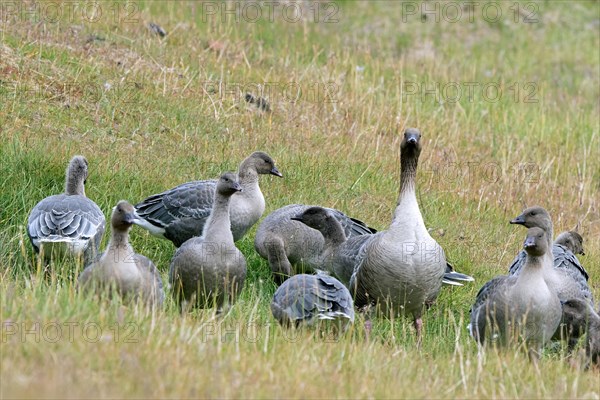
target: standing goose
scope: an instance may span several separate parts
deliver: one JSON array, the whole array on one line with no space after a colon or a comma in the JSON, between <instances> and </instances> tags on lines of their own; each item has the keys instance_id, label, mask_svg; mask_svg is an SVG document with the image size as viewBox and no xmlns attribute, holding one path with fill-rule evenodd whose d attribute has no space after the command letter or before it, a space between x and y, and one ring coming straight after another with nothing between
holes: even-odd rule
<instances>
[{"instance_id":1,"label":"standing goose","mask_svg":"<svg viewBox=\"0 0 600 400\"><path fill-rule=\"evenodd\" d=\"M328 256L323 235L299 221L292 219L314 206L295 204L277 209L266 217L259 226L256 233L254 245L257 252L269 262L275 281L280 284L291 275L302 272L312 272L323 267L323 260ZM337 209L325 208L339 222L343 230L344 238L334 239L340 241L376 232L375 230L366 226L363 222L349 217Z\"/></svg>"},{"instance_id":2,"label":"standing goose","mask_svg":"<svg viewBox=\"0 0 600 400\"><path fill-rule=\"evenodd\" d=\"M349 286L351 277L356 267L361 262L361 257L365 254L362 250L364 246L373 236L369 234L365 234L347 239L343 228L338 220L327 209L316 206L309 208L302 213L292 218L303 223L309 227L319 231L323 236L325 242L322 254L322 260L323 264L322 269L336 276L344 285ZM450 285L462 286L462 282L475 280L470 276L453 271L451 264L447 263L445 272L443 282Z\"/></svg>"},{"instance_id":3,"label":"standing goose","mask_svg":"<svg viewBox=\"0 0 600 400\"><path fill-rule=\"evenodd\" d=\"M128 240L129 231L137 218L134 207L126 201L120 200L113 210L111 220L112 232L110 241L106 250L101 256L81 273L78 279L79 286L86 290L93 289L100 292L113 286L121 297L127 299L141 299L145 304L162 306L164 298L163 284L160 275L152 261L146 257L135 252Z\"/></svg>"},{"instance_id":4,"label":"standing goose","mask_svg":"<svg viewBox=\"0 0 600 400\"><path fill-rule=\"evenodd\" d=\"M522 339L528 344L529 353L531 357L537 356L542 345L550 339L560 323L562 311L560 301L555 290L546 283L544 274L547 268L551 268L550 247L546 232L542 229L534 227L529 229L523 246L526 253L526 259L521 272L518 276L499 276L486 283L479 292L471 311L470 332L477 342L482 344L486 341L486 337L491 338L497 335L502 345Z\"/></svg>"},{"instance_id":5,"label":"standing goose","mask_svg":"<svg viewBox=\"0 0 600 400\"><path fill-rule=\"evenodd\" d=\"M405 131L401 146L401 166L400 193L392 222L388 230L377 233L364 247L364 256L351 278L350 287L355 296L355 305L360 308L376 304L384 314L412 314L417 336L417 343L420 343L422 327L422 313L425 302L430 303L438 296L447 265L444 252L437 242L430 236L425 226L418 204L415 191L415 178L421 147L421 133L416 129L409 128Z\"/></svg>"},{"instance_id":6,"label":"standing goose","mask_svg":"<svg viewBox=\"0 0 600 400\"><path fill-rule=\"evenodd\" d=\"M236 248L230 225L230 202L236 197L233 195L243 190L234 173L224 173L218 181L211 213L204 227L201 237L195 237L182 244L175 253L170 266L169 279L172 286L175 300L181 304L183 310L186 303L202 308L216 305L219 312L234 302L242 289L246 275L246 261L243 254Z\"/></svg>"},{"instance_id":7,"label":"standing goose","mask_svg":"<svg viewBox=\"0 0 600 400\"><path fill-rule=\"evenodd\" d=\"M196 236L200 236L212 209L217 180L204 180L185 183L162 193L153 195L135 205L137 212L141 219L139 224L155 236L169 240L177 247L181 246L186 240ZM233 233L234 241L240 240L246 233L261 217L265 208L265 200L258 184L258 174L270 174L282 177L273 160L269 155L263 152L254 152L240 164L238 173L239 183L244 190L241 194L232 198L230 210L231 214L231 229Z\"/></svg>"},{"instance_id":8,"label":"standing goose","mask_svg":"<svg viewBox=\"0 0 600 400\"><path fill-rule=\"evenodd\" d=\"M32 210L29 216L27 228L28 235L34 249L37 253L41 252L46 260L50 259L53 254L57 256L65 254L70 254L83 257L84 262L89 262L96 256L106 225L104 214L96 204L85 196L85 184L88 174L88 161L82 156L73 156L66 171L65 193L47 197L38 203Z\"/></svg>"},{"instance_id":9,"label":"standing goose","mask_svg":"<svg viewBox=\"0 0 600 400\"><path fill-rule=\"evenodd\" d=\"M354 311L352 298L347 288L336 279L330 276L322 274L313 275L299 274L288 278L275 292L271 305L272 315L284 326L298 326L302 323L312 325L319 321L326 320L340 322L342 332L354 321Z\"/></svg>"}]
</instances>

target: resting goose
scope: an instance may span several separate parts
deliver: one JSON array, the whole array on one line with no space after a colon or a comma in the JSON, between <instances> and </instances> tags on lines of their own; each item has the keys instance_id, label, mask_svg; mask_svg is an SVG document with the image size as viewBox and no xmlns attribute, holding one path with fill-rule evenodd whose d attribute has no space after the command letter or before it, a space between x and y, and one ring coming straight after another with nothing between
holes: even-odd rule
<instances>
[{"instance_id":1,"label":"resting goose","mask_svg":"<svg viewBox=\"0 0 600 400\"><path fill-rule=\"evenodd\" d=\"M301 323L312 325L319 321L326 320L340 322L342 332L348 325L354 322L354 314L353 301L347 288L333 277L322 274L313 275L299 274L288 278L275 292L271 305L272 314L282 326L291 326L298 327Z\"/></svg>"},{"instance_id":2,"label":"resting goose","mask_svg":"<svg viewBox=\"0 0 600 400\"><path fill-rule=\"evenodd\" d=\"M365 234L347 239L344 230L337 218L334 217L330 211L322 207L315 206L307 208L303 213L291 218L297 220L318 231L323 235L324 241L324 245L322 254L322 269L332 274L348 287L350 282L351 277L356 267L359 263L364 252L361 251L372 236L371 234ZM470 276L456 272L448 262L444 276L443 283L453 285L462 286L462 281L473 281L474 279Z\"/></svg>"},{"instance_id":3,"label":"resting goose","mask_svg":"<svg viewBox=\"0 0 600 400\"><path fill-rule=\"evenodd\" d=\"M569 250L574 254L585 255L583 244L583 237L578 233L574 231L565 231L558 235L555 240L554 245L558 245L563 246Z\"/></svg>"},{"instance_id":4,"label":"resting goose","mask_svg":"<svg viewBox=\"0 0 600 400\"><path fill-rule=\"evenodd\" d=\"M120 200L113 210L111 220L112 232L110 241L104 253L81 273L78 279L78 285L84 290L92 290L99 292L114 288L123 299L140 299L146 304L162 306L164 298L163 284L159 273L151 260L144 256L136 253L128 241L129 230L137 218L134 207L126 201Z\"/></svg>"},{"instance_id":5,"label":"resting goose","mask_svg":"<svg viewBox=\"0 0 600 400\"><path fill-rule=\"evenodd\" d=\"M512 342L523 340L527 343L530 356L537 356L542 345L550 339L560 323L562 311L560 301L555 290L545 282L545 270L552 267L551 260L548 256L550 248L546 232L542 229L534 227L529 229L523 246L526 253L526 259L520 274L516 276L499 276L486 283L479 292L471 311L470 332L477 342L481 344L497 335L500 344L505 345Z\"/></svg>"},{"instance_id":6,"label":"resting goose","mask_svg":"<svg viewBox=\"0 0 600 400\"><path fill-rule=\"evenodd\" d=\"M230 226L230 203L237 194L243 190L234 173L224 173L218 181L211 213L203 229L202 237L194 237L183 243L176 251L171 263L169 277L175 299L184 309L186 303L202 308L216 306L219 313L233 303L241 291L246 277L246 261L243 254L236 248Z\"/></svg>"},{"instance_id":7,"label":"resting goose","mask_svg":"<svg viewBox=\"0 0 600 400\"><path fill-rule=\"evenodd\" d=\"M377 304L383 314L412 314L417 336L417 343L420 343L422 327L422 314L425 303L431 303L438 296L447 265L444 251L430 235L424 224L415 193L415 178L421 147L421 133L416 129L409 128L405 131L401 146L401 164L400 193L392 222L387 231L378 232L364 246L364 256L351 278L350 289L354 293L355 305L360 308Z\"/></svg>"},{"instance_id":8,"label":"resting goose","mask_svg":"<svg viewBox=\"0 0 600 400\"><path fill-rule=\"evenodd\" d=\"M217 184L217 180L204 180L185 183L163 193L152 195L135 206L137 212L141 219L139 224L153 235L162 238L168 239L177 247L181 246L186 240L201 234L204 226L210 214ZM283 177L276 167L272 158L264 152L254 152L240 164L238 172L239 183L243 190L241 194L232 198L230 208L231 216L231 229L233 233L234 241L240 240L246 233L261 217L265 208L265 200L258 184L258 174L270 174Z\"/></svg>"},{"instance_id":9,"label":"resting goose","mask_svg":"<svg viewBox=\"0 0 600 400\"><path fill-rule=\"evenodd\" d=\"M313 206L298 204L294 204L277 209L266 217L259 226L256 233L254 245L258 254L269 262L275 281L280 284L291 275L302 272L313 272L323 267L323 261L327 256L325 242L323 235L300 222L292 219ZM344 234L344 239L357 237L375 232L375 230L366 226L363 222L349 217L340 211L329 208L325 209L340 223Z\"/></svg>"},{"instance_id":10,"label":"resting goose","mask_svg":"<svg viewBox=\"0 0 600 400\"><path fill-rule=\"evenodd\" d=\"M570 299L563 302L563 321L569 326L579 327L583 330L574 334L579 336L586 332L586 354L588 367L590 362L600 366L600 317L591 304L581 299Z\"/></svg>"},{"instance_id":11,"label":"resting goose","mask_svg":"<svg viewBox=\"0 0 600 400\"><path fill-rule=\"evenodd\" d=\"M73 156L66 171L65 193L47 197L38 203L32 210L29 216L27 228L28 235L35 251L42 254L47 261L54 255L72 254L78 257L83 256L84 262L90 262L97 254L98 250L106 224L104 215L98 206L91 200L85 196L85 184L88 174L88 161L82 156Z\"/></svg>"}]
</instances>

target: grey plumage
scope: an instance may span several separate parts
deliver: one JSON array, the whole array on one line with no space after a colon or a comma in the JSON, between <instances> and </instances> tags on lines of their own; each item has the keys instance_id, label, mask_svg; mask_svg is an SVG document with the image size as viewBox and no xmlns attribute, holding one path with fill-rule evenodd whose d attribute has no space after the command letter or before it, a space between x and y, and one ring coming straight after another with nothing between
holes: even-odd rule
<instances>
[{"instance_id":1,"label":"grey plumage","mask_svg":"<svg viewBox=\"0 0 600 400\"><path fill-rule=\"evenodd\" d=\"M96 204L85 196L85 184L88 174L88 162L83 156L76 156L71 159L66 174L65 193L48 197L39 202L32 210L28 219L27 232L35 252L42 252L47 261L53 256L68 254L83 256L84 262L88 262L96 257L106 224L104 215Z\"/></svg>"},{"instance_id":2,"label":"grey plumage","mask_svg":"<svg viewBox=\"0 0 600 400\"><path fill-rule=\"evenodd\" d=\"M175 299L184 308L186 303L202 308L214 306L220 311L232 304L242 290L246 275L246 261L243 254L236 248L230 226L230 200L243 190L234 173L225 173L220 178L217 184L213 206L209 217L204 227L201 237L193 237L182 244L176 252L171 262L169 277Z\"/></svg>"},{"instance_id":3,"label":"grey plumage","mask_svg":"<svg viewBox=\"0 0 600 400\"><path fill-rule=\"evenodd\" d=\"M275 292L271 305L273 316L284 326L298 326L302 323L312 325L321 320L329 320L341 322L342 329L354 321L354 313L353 302L349 291L343 284L333 277L322 274L313 275L299 274L288 278Z\"/></svg>"},{"instance_id":4,"label":"grey plumage","mask_svg":"<svg viewBox=\"0 0 600 400\"><path fill-rule=\"evenodd\" d=\"M112 233L110 241L104 253L95 261L85 268L78 278L78 284L83 290L99 292L115 289L118 294L125 299L130 300L140 299L147 304L161 306L164 299L163 283L159 273L152 261L146 257L135 252L128 240L128 233L137 216L132 205L122 200L114 207L111 218Z\"/></svg>"},{"instance_id":5,"label":"grey plumage","mask_svg":"<svg viewBox=\"0 0 600 400\"><path fill-rule=\"evenodd\" d=\"M406 129L401 145L401 164L400 193L392 222L388 230L376 233L364 246L364 256L351 278L350 286L357 307L377 306L383 314L412 315L419 344L421 339L422 323L421 317L425 303L432 303L440 291L444 274L447 266L444 251L429 234L425 226L416 197L415 188L415 178L421 147L420 141L421 135L417 129Z\"/></svg>"},{"instance_id":6,"label":"grey plumage","mask_svg":"<svg viewBox=\"0 0 600 400\"><path fill-rule=\"evenodd\" d=\"M155 236L168 239L177 247L181 246L185 241L193 237L201 235L204 226L211 212L217 180L201 180L185 183L162 193L153 195L135 205L138 214L141 218L140 225ZM246 233L261 217L265 208L265 200L258 184L258 174L270 174L282 177L271 157L263 152L254 152L241 163L238 172L239 183L243 189L243 194L233 197L230 205L231 221L231 227L235 241L240 240Z\"/></svg>"},{"instance_id":7,"label":"grey plumage","mask_svg":"<svg viewBox=\"0 0 600 400\"><path fill-rule=\"evenodd\" d=\"M551 259L546 256L549 251L549 245L544 230L537 228L529 228L524 246L527 256L521 272L518 276L499 276L486 283L479 292L471 311L470 328L471 333L475 340L482 344L491 339L497 335L499 344L505 345L523 340L528 344L530 355L537 355L542 345L549 340L559 325L562 313L561 305L556 292L553 288L549 287L544 278L544 270L551 267Z\"/></svg>"},{"instance_id":8,"label":"grey plumage","mask_svg":"<svg viewBox=\"0 0 600 400\"><path fill-rule=\"evenodd\" d=\"M600 367L600 317L589 302L581 299L570 299L563 302L563 321L569 326L580 331L571 333L574 335L579 336L585 336L586 360L587 365L592 362Z\"/></svg>"},{"instance_id":9,"label":"grey plumage","mask_svg":"<svg viewBox=\"0 0 600 400\"><path fill-rule=\"evenodd\" d=\"M256 251L269 262L275 280L279 283L283 282L286 278L297 273L306 272L313 272L323 266L324 260L328 255L325 248L325 241L322 234L300 222L292 219L313 206L298 204L293 204L281 208L268 215L258 227L254 242ZM363 222L349 217L337 209L325 208L340 224L346 238L351 238L375 232L375 230L366 226Z\"/></svg>"}]
</instances>

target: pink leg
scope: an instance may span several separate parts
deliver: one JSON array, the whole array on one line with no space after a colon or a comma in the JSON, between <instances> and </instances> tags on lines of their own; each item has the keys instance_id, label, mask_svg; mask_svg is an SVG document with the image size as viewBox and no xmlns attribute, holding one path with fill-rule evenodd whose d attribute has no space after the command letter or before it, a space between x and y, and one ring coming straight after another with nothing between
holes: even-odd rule
<instances>
[{"instance_id":1,"label":"pink leg","mask_svg":"<svg viewBox=\"0 0 600 400\"><path fill-rule=\"evenodd\" d=\"M366 337L368 340L370 337L370 336L372 328L372 323L370 319L366 320L365 319L364 325Z\"/></svg>"},{"instance_id":2,"label":"pink leg","mask_svg":"<svg viewBox=\"0 0 600 400\"><path fill-rule=\"evenodd\" d=\"M414 326L416 330L417 340L417 347L421 348L420 347L422 338L422 331L423 323L421 318L419 317L420 318L415 318L414 322Z\"/></svg>"}]
</instances>

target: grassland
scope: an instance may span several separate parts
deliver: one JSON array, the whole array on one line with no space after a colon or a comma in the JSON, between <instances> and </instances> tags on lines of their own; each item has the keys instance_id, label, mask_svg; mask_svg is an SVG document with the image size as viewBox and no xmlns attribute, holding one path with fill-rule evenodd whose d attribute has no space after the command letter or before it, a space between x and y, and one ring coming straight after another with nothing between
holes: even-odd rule
<instances>
[{"instance_id":1,"label":"grassland","mask_svg":"<svg viewBox=\"0 0 600 400\"><path fill-rule=\"evenodd\" d=\"M0 288L2 335L0 362L0 398L314 397L319 398L600 398L600 373L575 368L559 350L547 350L539 366L531 365L519 351L480 352L465 331L469 308L481 283L504 271L523 241L524 229L506 223L527 205L540 204L552 213L556 232L576 227L585 235L585 264L596 297L600 296L600 142L599 133L600 63L600 8L597 2L482 2L470 9L461 6L459 19L452 2L357 2L301 3L302 18L295 23L296 13L282 14L286 1L270 15L264 7L260 19L239 2L239 16L224 13L223 2L183 3L163 1L101 2L92 7L73 2L0 2ZM238 244L248 260L249 273L242 298L225 318L217 320L209 311L180 316L170 298L161 312L83 297L73 289L73 265L57 263L50 281L44 281L24 230L29 210L43 197L63 191L65 166L73 154L85 154L91 166L86 192L107 214L120 198L134 202L188 180L218 176L223 170L234 170L245 156L257 148L272 154L285 178L261 178L268 212L291 203L319 204L338 208L382 230L388 225L398 191L400 133L409 125L422 130L424 145L418 176L418 195L425 221L458 269L477 278L476 284L444 289L435 307L425 314L425 340L417 351L409 320L376 319L371 339L364 338L361 319L345 337L338 341L309 332L285 332L273 320L267 307L275 288L267 264L253 250L254 229ZM135 250L155 260L165 279L174 247L136 228L131 234ZM246 91L268 98L272 112L261 112L244 102ZM148 22L158 23L169 33L164 39L148 30Z\"/></svg>"}]
</instances>

